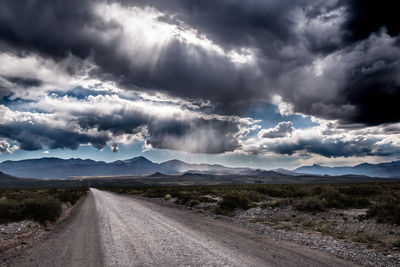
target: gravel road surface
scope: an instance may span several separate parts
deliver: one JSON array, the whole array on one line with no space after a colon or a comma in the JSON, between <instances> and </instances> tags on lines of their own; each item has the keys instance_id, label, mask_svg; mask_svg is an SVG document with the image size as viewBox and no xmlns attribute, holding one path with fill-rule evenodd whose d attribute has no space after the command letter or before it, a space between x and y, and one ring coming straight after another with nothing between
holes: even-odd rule
<instances>
[{"instance_id":1,"label":"gravel road surface","mask_svg":"<svg viewBox=\"0 0 400 267\"><path fill-rule=\"evenodd\" d=\"M68 223L53 231L46 240L25 250L4 262L5 266L160 266L355 266L354 264L335 257L327 253L306 248L289 242L277 241L265 235L259 235L241 227L225 221L212 218L196 212L167 207L163 205L127 196L91 189L89 194L85 200L72 215Z\"/></svg>"}]
</instances>

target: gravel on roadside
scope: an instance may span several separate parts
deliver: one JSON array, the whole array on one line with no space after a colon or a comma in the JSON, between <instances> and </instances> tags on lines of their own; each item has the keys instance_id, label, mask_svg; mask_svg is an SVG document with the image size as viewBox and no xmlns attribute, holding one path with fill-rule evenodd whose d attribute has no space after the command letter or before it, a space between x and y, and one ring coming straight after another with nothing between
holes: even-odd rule
<instances>
[{"instance_id":1,"label":"gravel on roadside","mask_svg":"<svg viewBox=\"0 0 400 267\"><path fill-rule=\"evenodd\" d=\"M36 222L28 220L23 220L25 221L6 223L8 224L0 224L0 242L13 238L14 236L26 233L39 226L40 225Z\"/></svg>"},{"instance_id":2,"label":"gravel on roadside","mask_svg":"<svg viewBox=\"0 0 400 267\"><path fill-rule=\"evenodd\" d=\"M340 258L351 261L364 266L400 267L400 252L394 251L378 251L367 247L367 245L333 238L329 236L325 236L319 233L314 233L306 232L304 233L291 230L286 230L278 229L272 226L255 222L255 220L261 216L269 216L271 212L279 212L280 208L270 208L264 209L257 207L244 211L237 210L234 217L227 217L215 214L200 207L188 207L183 205L175 204L173 200L168 200L157 198L150 198L135 196L134 197L170 206L191 210L194 212L199 212L217 219L228 221L239 224L244 227L256 232L278 240L282 240L296 243L296 244L318 250L328 252Z\"/></svg>"},{"instance_id":3,"label":"gravel on roadside","mask_svg":"<svg viewBox=\"0 0 400 267\"><path fill-rule=\"evenodd\" d=\"M257 232L270 236L279 240L283 240L293 242L311 248L329 252L341 258L355 262L364 266L379 266L396 267L400 266L400 253L395 251L379 251L370 249L364 244L358 244L344 240L336 239L332 237L323 235L319 233L304 233L288 230L277 229L272 226L260 223L254 222L255 219L260 217L264 212L267 217L269 212L275 208L263 209L258 207L243 211L238 211L235 215L234 220L238 223Z\"/></svg>"}]
</instances>

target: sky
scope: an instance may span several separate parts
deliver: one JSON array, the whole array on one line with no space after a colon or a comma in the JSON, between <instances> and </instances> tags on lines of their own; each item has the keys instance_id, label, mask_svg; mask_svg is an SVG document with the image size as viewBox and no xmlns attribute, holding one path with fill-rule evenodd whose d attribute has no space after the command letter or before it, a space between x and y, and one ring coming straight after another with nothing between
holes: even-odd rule
<instances>
[{"instance_id":1,"label":"sky","mask_svg":"<svg viewBox=\"0 0 400 267\"><path fill-rule=\"evenodd\" d=\"M400 159L400 28L394 1L350 0L145 0L25 0L21 1L0 1L0 161L43 157L82 158L110 161L142 155L156 162L178 159L193 163L218 163L230 166L245 166L269 169L282 167L291 169L302 165L320 164L329 166L352 165L364 162L377 163Z\"/></svg>"}]
</instances>

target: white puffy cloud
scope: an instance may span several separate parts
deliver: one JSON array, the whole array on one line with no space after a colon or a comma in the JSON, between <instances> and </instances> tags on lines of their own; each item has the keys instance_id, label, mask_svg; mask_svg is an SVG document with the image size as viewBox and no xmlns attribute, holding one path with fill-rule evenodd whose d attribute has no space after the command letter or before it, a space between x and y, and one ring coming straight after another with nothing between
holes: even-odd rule
<instances>
[{"instance_id":1,"label":"white puffy cloud","mask_svg":"<svg viewBox=\"0 0 400 267\"><path fill-rule=\"evenodd\" d=\"M3 140L0 140L0 154L7 153L5 154L10 154L14 152L14 151L19 149L19 147L14 145L12 147L7 141Z\"/></svg>"},{"instance_id":2,"label":"white puffy cloud","mask_svg":"<svg viewBox=\"0 0 400 267\"><path fill-rule=\"evenodd\" d=\"M383 126L376 126L353 129L345 129L340 127L340 124L330 121L319 120L320 125L305 129L296 129L288 122L279 123L276 127L259 131L258 136L247 139L244 143L243 148L244 152L259 154L265 154L272 153L288 155L299 155L305 157L308 155L318 155L329 158L336 157L355 157L378 156L386 157L398 155L400 152L400 134L399 130L400 124Z\"/></svg>"},{"instance_id":3,"label":"white puffy cloud","mask_svg":"<svg viewBox=\"0 0 400 267\"><path fill-rule=\"evenodd\" d=\"M117 94L111 95L107 94L89 95L79 99L72 96L60 96L53 94L41 97L35 102L25 103L20 107L32 111L18 111L0 104L0 135L19 142L22 149L29 150L36 150L46 146L50 148L62 148L77 149L79 145L88 144L100 149L109 144L114 151L118 151L118 143L131 143L135 141L145 142L146 148L163 148L198 153L222 153L236 150L241 146L241 142L253 128L257 126L257 121L247 118L202 113L195 108L196 104L187 105L179 101L164 100L160 95L158 100L145 98L126 99Z\"/></svg>"},{"instance_id":4,"label":"white puffy cloud","mask_svg":"<svg viewBox=\"0 0 400 267\"><path fill-rule=\"evenodd\" d=\"M268 129L264 129L259 132L258 135L259 138L279 138L284 137L289 135L295 130L291 121L283 121L285 122L280 122L278 125L273 128Z\"/></svg>"}]
</instances>

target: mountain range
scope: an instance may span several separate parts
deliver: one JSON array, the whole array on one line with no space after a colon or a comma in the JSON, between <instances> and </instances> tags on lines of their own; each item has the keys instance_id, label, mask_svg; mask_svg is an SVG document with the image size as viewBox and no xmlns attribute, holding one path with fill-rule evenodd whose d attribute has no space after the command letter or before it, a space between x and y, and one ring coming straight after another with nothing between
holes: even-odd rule
<instances>
[{"instance_id":1,"label":"mountain range","mask_svg":"<svg viewBox=\"0 0 400 267\"><path fill-rule=\"evenodd\" d=\"M144 175L152 175L156 176L169 175L175 175L184 173L194 175L235 175L257 177L274 177L278 178L283 175L288 176L299 176L305 174L338 176L343 175L363 175L373 177L400 177L400 161L396 161L378 164L371 164L365 163L354 166L332 167L321 166L315 164L311 166L304 166L291 171L284 169L277 169L268 171L260 169L242 168L233 168L215 164L191 164L178 160L172 160L160 163L153 162L144 157L140 156L125 160L119 160L112 162L96 161L88 159L79 159L75 158L67 159L54 158L48 157L36 159L29 159L17 161L5 161L0 164L0 171L13 176L31 178L58 179L71 177L94 176Z\"/></svg>"},{"instance_id":2,"label":"mountain range","mask_svg":"<svg viewBox=\"0 0 400 267\"><path fill-rule=\"evenodd\" d=\"M177 160L172 160L160 163L155 163L141 156L129 159L113 161L109 163L102 161L96 161L88 159L75 159L77 158L65 159L47 157L36 159L29 159L17 161L5 161L0 164L0 171L18 177L56 179L77 176L106 176L129 175L149 175L157 172L165 174L178 174L186 172L201 172L218 175L219 174L235 174L241 171L250 170L249 168L231 168L220 165L200 164L191 164Z\"/></svg>"},{"instance_id":3,"label":"mountain range","mask_svg":"<svg viewBox=\"0 0 400 267\"><path fill-rule=\"evenodd\" d=\"M305 166L295 169L294 172L298 173L302 173L320 175L329 175L334 176L351 174L358 175L363 175L373 177L381 177L385 178L394 177L400 177L400 161L394 161L385 163L375 164L364 163L354 166L328 167L315 164L311 166Z\"/></svg>"}]
</instances>

